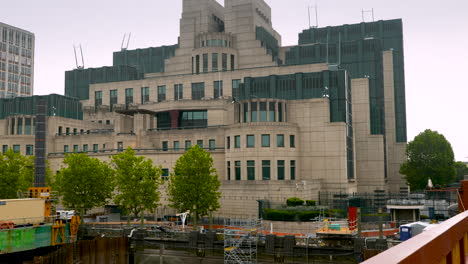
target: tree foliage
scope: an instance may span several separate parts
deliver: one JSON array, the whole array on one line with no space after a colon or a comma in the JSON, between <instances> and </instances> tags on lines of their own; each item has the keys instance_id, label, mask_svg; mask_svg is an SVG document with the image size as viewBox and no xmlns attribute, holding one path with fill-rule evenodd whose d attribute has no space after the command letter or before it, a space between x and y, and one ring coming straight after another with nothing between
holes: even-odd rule
<instances>
[{"instance_id":1,"label":"tree foliage","mask_svg":"<svg viewBox=\"0 0 468 264\"><path fill-rule=\"evenodd\" d=\"M56 187L62 197L62 203L68 208L80 209L82 215L86 209L105 205L108 199L110 199L114 188L113 183L113 170L109 167L107 163L101 161L96 158L89 157L84 153L67 154L62 163L67 167L62 167L56 176Z\"/></svg>"},{"instance_id":2,"label":"tree foliage","mask_svg":"<svg viewBox=\"0 0 468 264\"><path fill-rule=\"evenodd\" d=\"M18 198L18 191L26 191L28 187L32 187L34 180L34 157L32 156L27 157L15 152L11 148L3 154L0 153L0 199L9 199Z\"/></svg>"},{"instance_id":3,"label":"tree foliage","mask_svg":"<svg viewBox=\"0 0 468 264\"><path fill-rule=\"evenodd\" d=\"M409 142L406 149L407 161L400 166L400 173L404 175L412 191L413 190L423 190L427 185L429 177L433 184L442 186L453 181L456 174L454 159L454 154L451 146L444 136L435 131L427 129L415 137L413 141Z\"/></svg>"},{"instance_id":4,"label":"tree foliage","mask_svg":"<svg viewBox=\"0 0 468 264\"><path fill-rule=\"evenodd\" d=\"M457 173L456 180L459 181L464 180L464 176L467 175L468 175L468 167L465 163L461 162L455 162L455 165Z\"/></svg>"},{"instance_id":5,"label":"tree foliage","mask_svg":"<svg viewBox=\"0 0 468 264\"><path fill-rule=\"evenodd\" d=\"M144 218L144 212L147 210L153 213L160 199L160 193L158 189L161 182L162 169L158 167L153 166L152 161L143 157L136 157L135 152L130 146L126 151L112 157L112 161L115 171L115 179L117 194L114 200L116 204L120 206L125 212L133 214L136 217L140 216L143 224Z\"/></svg>"},{"instance_id":6,"label":"tree foliage","mask_svg":"<svg viewBox=\"0 0 468 264\"><path fill-rule=\"evenodd\" d=\"M196 221L199 216L207 215L209 211L215 211L220 207L219 200L221 193L219 192L220 182L215 168L213 168L213 160L210 154L196 144L177 160L174 170L171 174L167 191L171 203L170 206L176 208L181 212L189 210L193 213L196 226Z\"/></svg>"}]
</instances>

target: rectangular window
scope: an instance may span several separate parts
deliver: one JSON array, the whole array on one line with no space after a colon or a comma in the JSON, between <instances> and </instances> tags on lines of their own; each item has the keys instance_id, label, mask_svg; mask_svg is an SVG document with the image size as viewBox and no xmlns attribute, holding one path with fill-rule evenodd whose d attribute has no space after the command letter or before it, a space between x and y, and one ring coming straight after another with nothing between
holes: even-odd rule
<instances>
[{"instance_id":1,"label":"rectangular window","mask_svg":"<svg viewBox=\"0 0 468 264\"><path fill-rule=\"evenodd\" d=\"M227 55L226 53L222 53L222 71L227 71Z\"/></svg>"},{"instance_id":2,"label":"rectangular window","mask_svg":"<svg viewBox=\"0 0 468 264\"><path fill-rule=\"evenodd\" d=\"M230 143L230 137L228 136L226 140L226 148L229 149L230 149L230 145L231 141Z\"/></svg>"},{"instance_id":3,"label":"rectangular window","mask_svg":"<svg viewBox=\"0 0 468 264\"><path fill-rule=\"evenodd\" d=\"M249 104L247 103L245 103L243 104L244 120L243 119L244 123L247 123L248 121L248 112L249 110L248 106Z\"/></svg>"},{"instance_id":4,"label":"rectangular window","mask_svg":"<svg viewBox=\"0 0 468 264\"><path fill-rule=\"evenodd\" d=\"M209 149L211 150L215 150L216 148L215 140L214 139L210 139L209 142Z\"/></svg>"},{"instance_id":5,"label":"rectangular window","mask_svg":"<svg viewBox=\"0 0 468 264\"><path fill-rule=\"evenodd\" d=\"M111 124L110 120L106 120L106 125L110 125ZM83 130L81 130L80 133L83 134Z\"/></svg>"},{"instance_id":6,"label":"rectangular window","mask_svg":"<svg viewBox=\"0 0 468 264\"><path fill-rule=\"evenodd\" d=\"M217 72L218 70L218 54L216 53L212 53L212 70L213 72Z\"/></svg>"},{"instance_id":7,"label":"rectangular window","mask_svg":"<svg viewBox=\"0 0 468 264\"><path fill-rule=\"evenodd\" d=\"M185 143L185 150L188 150L191 146L191 141L190 140L186 140Z\"/></svg>"},{"instance_id":8,"label":"rectangular window","mask_svg":"<svg viewBox=\"0 0 468 264\"><path fill-rule=\"evenodd\" d=\"M231 66L230 64L231 68L231 71L234 71L235 65L235 56L233 55L229 56L231 57Z\"/></svg>"},{"instance_id":9,"label":"rectangular window","mask_svg":"<svg viewBox=\"0 0 468 264\"><path fill-rule=\"evenodd\" d=\"M8 145L3 145L2 148L2 153L5 154L8 150Z\"/></svg>"},{"instance_id":10,"label":"rectangular window","mask_svg":"<svg viewBox=\"0 0 468 264\"><path fill-rule=\"evenodd\" d=\"M84 144L83 147L83 152L88 152L88 144Z\"/></svg>"},{"instance_id":11,"label":"rectangular window","mask_svg":"<svg viewBox=\"0 0 468 264\"><path fill-rule=\"evenodd\" d=\"M258 112L257 106L257 102L251 102L251 122L257 122L257 110Z\"/></svg>"},{"instance_id":12,"label":"rectangular window","mask_svg":"<svg viewBox=\"0 0 468 264\"><path fill-rule=\"evenodd\" d=\"M197 145L201 148L203 148L203 140L197 140Z\"/></svg>"},{"instance_id":13,"label":"rectangular window","mask_svg":"<svg viewBox=\"0 0 468 264\"><path fill-rule=\"evenodd\" d=\"M239 98L240 90L239 91L240 87L241 81L240 79L233 79L232 82L232 95L233 99L235 99Z\"/></svg>"},{"instance_id":14,"label":"rectangular window","mask_svg":"<svg viewBox=\"0 0 468 264\"><path fill-rule=\"evenodd\" d=\"M290 148L295 148L295 135L290 135L289 137L290 141L289 139L290 143Z\"/></svg>"},{"instance_id":15,"label":"rectangular window","mask_svg":"<svg viewBox=\"0 0 468 264\"><path fill-rule=\"evenodd\" d=\"M95 91L95 107L97 111L97 109L101 104L102 106L102 91Z\"/></svg>"},{"instance_id":16,"label":"rectangular window","mask_svg":"<svg viewBox=\"0 0 468 264\"><path fill-rule=\"evenodd\" d=\"M296 170L296 164L295 160L291 160L290 163L290 178L291 180L295 180Z\"/></svg>"},{"instance_id":17,"label":"rectangular window","mask_svg":"<svg viewBox=\"0 0 468 264\"><path fill-rule=\"evenodd\" d=\"M208 54L203 54L203 72L206 72L204 73L208 72Z\"/></svg>"},{"instance_id":18,"label":"rectangular window","mask_svg":"<svg viewBox=\"0 0 468 264\"><path fill-rule=\"evenodd\" d=\"M180 145L179 141L174 141L173 144L173 149L177 151L180 150Z\"/></svg>"},{"instance_id":19,"label":"rectangular window","mask_svg":"<svg viewBox=\"0 0 468 264\"><path fill-rule=\"evenodd\" d=\"M277 147L284 147L284 135L282 134L278 134L277 137Z\"/></svg>"},{"instance_id":20,"label":"rectangular window","mask_svg":"<svg viewBox=\"0 0 468 264\"><path fill-rule=\"evenodd\" d=\"M117 145L117 150L120 152L124 151L123 150L123 142L118 142Z\"/></svg>"},{"instance_id":21,"label":"rectangular window","mask_svg":"<svg viewBox=\"0 0 468 264\"><path fill-rule=\"evenodd\" d=\"M205 97L204 83L203 82L201 83L192 83L192 100L200 100L204 97Z\"/></svg>"},{"instance_id":22,"label":"rectangular window","mask_svg":"<svg viewBox=\"0 0 468 264\"><path fill-rule=\"evenodd\" d=\"M163 177L160 177L164 180L168 180L169 178L169 169L165 168L162 169L162 174L161 176Z\"/></svg>"},{"instance_id":23,"label":"rectangular window","mask_svg":"<svg viewBox=\"0 0 468 264\"><path fill-rule=\"evenodd\" d=\"M150 100L149 87L142 87L141 90L141 104L144 104L149 102Z\"/></svg>"},{"instance_id":24,"label":"rectangular window","mask_svg":"<svg viewBox=\"0 0 468 264\"><path fill-rule=\"evenodd\" d=\"M12 118L11 121L11 129L10 134L13 135L15 134L15 118Z\"/></svg>"},{"instance_id":25,"label":"rectangular window","mask_svg":"<svg viewBox=\"0 0 468 264\"><path fill-rule=\"evenodd\" d=\"M34 148L33 145L26 145L26 155L33 155Z\"/></svg>"},{"instance_id":26,"label":"rectangular window","mask_svg":"<svg viewBox=\"0 0 468 264\"><path fill-rule=\"evenodd\" d=\"M260 104L260 122L266 122L267 120L267 102L262 102L258 103Z\"/></svg>"},{"instance_id":27,"label":"rectangular window","mask_svg":"<svg viewBox=\"0 0 468 264\"><path fill-rule=\"evenodd\" d=\"M198 54L196 57L196 63L195 61L196 65L195 64L196 68L195 66L196 69L196 74L199 74L200 72L200 57ZM207 43L208 45L208 40Z\"/></svg>"},{"instance_id":28,"label":"rectangular window","mask_svg":"<svg viewBox=\"0 0 468 264\"><path fill-rule=\"evenodd\" d=\"M235 161L235 179L236 181L240 181L241 179L241 161Z\"/></svg>"},{"instance_id":29,"label":"rectangular window","mask_svg":"<svg viewBox=\"0 0 468 264\"><path fill-rule=\"evenodd\" d=\"M73 150L75 153L79 152L79 146L77 145L73 145Z\"/></svg>"},{"instance_id":30,"label":"rectangular window","mask_svg":"<svg viewBox=\"0 0 468 264\"><path fill-rule=\"evenodd\" d=\"M255 146L255 136L253 135L247 135L247 148L254 148Z\"/></svg>"},{"instance_id":31,"label":"rectangular window","mask_svg":"<svg viewBox=\"0 0 468 264\"><path fill-rule=\"evenodd\" d=\"M162 102L166 100L166 86L164 85L162 85L157 87L158 95L158 102Z\"/></svg>"},{"instance_id":32,"label":"rectangular window","mask_svg":"<svg viewBox=\"0 0 468 264\"><path fill-rule=\"evenodd\" d=\"M17 123L17 135L22 135L23 130L22 132L23 125L22 124L23 119L22 118L18 118Z\"/></svg>"},{"instance_id":33,"label":"rectangular window","mask_svg":"<svg viewBox=\"0 0 468 264\"><path fill-rule=\"evenodd\" d=\"M68 145L64 145L64 153L68 153L69 151L69 146Z\"/></svg>"},{"instance_id":34,"label":"rectangular window","mask_svg":"<svg viewBox=\"0 0 468 264\"><path fill-rule=\"evenodd\" d=\"M94 152L98 152L98 147L99 149L98 144L93 144L93 150Z\"/></svg>"},{"instance_id":35,"label":"rectangular window","mask_svg":"<svg viewBox=\"0 0 468 264\"><path fill-rule=\"evenodd\" d=\"M275 104L274 102L270 102L269 105L269 120L270 122L274 122L276 121L276 117Z\"/></svg>"},{"instance_id":36,"label":"rectangular window","mask_svg":"<svg viewBox=\"0 0 468 264\"><path fill-rule=\"evenodd\" d=\"M222 96L223 96L223 81L214 81L214 86L213 84L214 92L213 90L214 98L216 99Z\"/></svg>"},{"instance_id":37,"label":"rectangular window","mask_svg":"<svg viewBox=\"0 0 468 264\"><path fill-rule=\"evenodd\" d=\"M271 164L270 160L262 160L262 179L265 180L270 180L270 162Z\"/></svg>"},{"instance_id":38,"label":"rectangular window","mask_svg":"<svg viewBox=\"0 0 468 264\"><path fill-rule=\"evenodd\" d=\"M73 130L73 135L77 135L77 130L75 127ZM99 122L102 123L102 122L103 121Z\"/></svg>"},{"instance_id":39,"label":"rectangular window","mask_svg":"<svg viewBox=\"0 0 468 264\"><path fill-rule=\"evenodd\" d=\"M174 87L174 99L175 101L183 99L183 84L175 84Z\"/></svg>"},{"instance_id":40,"label":"rectangular window","mask_svg":"<svg viewBox=\"0 0 468 264\"><path fill-rule=\"evenodd\" d=\"M280 101L278 104L278 122L283 122L283 117L282 104Z\"/></svg>"},{"instance_id":41,"label":"rectangular window","mask_svg":"<svg viewBox=\"0 0 468 264\"><path fill-rule=\"evenodd\" d=\"M231 179L231 166L230 161L227 161L227 180L230 181Z\"/></svg>"},{"instance_id":42,"label":"rectangular window","mask_svg":"<svg viewBox=\"0 0 468 264\"><path fill-rule=\"evenodd\" d=\"M31 125L32 123L31 120L32 122L31 118L25 118L25 135L31 135Z\"/></svg>"},{"instance_id":43,"label":"rectangular window","mask_svg":"<svg viewBox=\"0 0 468 264\"><path fill-rule=\"evenodd\" d=\"M109 101L110 105L110 111L113 111L113 106L118 103L118 99L117 90L110 90L110 103Z\"/></svg>"},{"instance_id":44,"label":"rectangular window","mask_svg":"<svg viewBox=\"0 0 468 264\"><path fill-rule=\"evenodd\" d=\"M70 133L70 128L67 127L66 130L66 135L69 135Z\"/></svg>"},{"instance_id":45,"label":"rectangular window","mask_svg":"<svg viewBox=\"0 0 468 264\"><path fill-rule=\"evenodd\" d=\"M240 148L241 144L240 136L238 135L236 136L235 137L235 148Z\"/></svg>"},{"instance_id":46,"label":"rectangular window","mask_svg":"<svg viewBox=\"0 0 468 264\"><path fill-rule=\"evenodd\" d=\"M255 180L255 161L253 160L248 160L247 163L247 179L250 180Z\"/></svg>"},{"instance_id":47,"label":"rectangular window","mask_svg":"<svg viewBox=\"0 0 468 264\"><path fill-rule=\"evenodd\" d=\"M280 180L284 180L285 178L285 161L283 160L278 160L277 163L277 179Z\"/></svg>"},{"instance_id":48,"label":"rectangular window","mask_svg":"<svg viewBox=\"0 0 468 264\"><path fill-rule=\"evenodd\" d=\"M125 91L125 103L126 105L133 104L133 88L126 88Z\"/></svg>"},{"instance_id":49,"label":"rectangular window","mask_svg":"<svg viewBox=\"0 0 468 264\"><path fill-rule=\"evenodd\" d=\"M270 147L270 135L268 134L263 134L261 135L262 139L262 147Z\"/></svg>"},{"instance_id":50,"label":"rectangular window","mask_svg":"<svg viewBox=\"0 0 468 264\"><path fill-rule=\"evenodd\" d=\"M162 144L162 150L164 151L168 151L168 141L163 141Z\"/></svg>"}]
</instances>

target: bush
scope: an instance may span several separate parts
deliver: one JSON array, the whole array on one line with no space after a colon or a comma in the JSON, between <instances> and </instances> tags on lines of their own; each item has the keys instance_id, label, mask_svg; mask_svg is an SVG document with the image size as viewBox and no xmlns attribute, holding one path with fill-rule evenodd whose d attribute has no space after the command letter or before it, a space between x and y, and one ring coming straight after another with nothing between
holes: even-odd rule
<instances>
[{"instance_id":1,"label":"bush","mask_svg":"<svg viewBox=\"0 0 468 264\"><path fill-rule=\"evenodd\" d=\"M316 201L314 200L306 200L306 205L309 206L315 206L316 205Z\"/></svg>"},{"instance_id":2,"label":"bush","mask_svg":"<svg viewBox=\"0 0 468 264\"><path fill-rule=\"evenodd\" d=\"M318 211L289 211L285 210L269 209L264 209L264 214L265 220L284 221L293 221L297 220L304 221L308 221L313 219L318 216L319 216L320 212Z\"/></svg>"},{"instance_id":3,"label":"bush","mask_svg":"<svg viewBox=\"0 0 468 264\"><path fill-rule=\"evenodd\" d=\"M290 197L292 198L288 198L287 201L286 200L288 206L300 206L304 204L304 201L302 199L295 197Z\"/></svg>"}]
</instances>

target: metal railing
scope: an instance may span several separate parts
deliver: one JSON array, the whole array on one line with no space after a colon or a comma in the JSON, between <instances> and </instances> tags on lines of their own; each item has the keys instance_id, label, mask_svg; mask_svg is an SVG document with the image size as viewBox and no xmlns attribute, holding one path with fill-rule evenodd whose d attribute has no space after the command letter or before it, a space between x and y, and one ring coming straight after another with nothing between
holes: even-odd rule
<instances>
[{"instance_id":1,"label":"metal railing","mask_svg":"<svg viewBox=\"0 0 468 264\"><path fill-rule=\"evenodd\" d=\"M454 263L466 263L468 254L468 211L465 211L443 222L437 226L414 237L362 263L369 264L394 263Z\"/></svg>"}]
</instances>

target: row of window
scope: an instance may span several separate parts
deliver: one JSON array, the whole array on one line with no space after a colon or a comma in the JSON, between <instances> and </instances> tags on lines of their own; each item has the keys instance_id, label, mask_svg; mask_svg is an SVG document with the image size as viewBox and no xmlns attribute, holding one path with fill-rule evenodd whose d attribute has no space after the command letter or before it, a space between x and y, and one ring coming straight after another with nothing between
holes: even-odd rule
<instances>
[{"instance_id":1,"label":"row of window","mask_svg":"<svg viewBox=\"0 0 468 264\"><path fill-rule=\"evenodd\" d=\"M212 39L210 40L202 40L201 43L201 47L231 47L231 41L225 40L224 41L220 39Z\"/></svg>"},{"instance_id":2,"label":"row of window","mask_svg":"<svg viewBox=\"0 0 468 264\"><path fill-rule=\"evenodd\" d=\"M237 104L235 109L236 113L236 118L239 123L241 122L245 123L250 122L286 122L287 111L286 110L286 103L273 101L267 102L257 102L246 102L242 104Z\"/></svg>"},{"instance_id":3,"label":"row of window","mask_svg":"<svg viewBox=\"0 0 468 264\"><path fill-rule=\"evenodd\" d=\"M192 83L192 89L191 100L199 100L205 97L205 82L200 82L198 83ZM224 96L223 87L223 80L213 81L213 98L218 98ZM167 100L166 91L167 93L166 85L158 85L157 88L157 102L162 102ZM141 87L141 104L145 104L150 102L150 87ZM174 100L179 100L184 99L183 90L183 84L174 84ZM125 103L126 105L134 103L134 88L125 88ZM118 103L118 90L109 90L109 104L112 110L114 105ZM232 93L233 97L237 97L239 92L239 87L241 83L241 79L232 80ZM103 91L95 91L95 104L96 110L98 106L103 105Z\"/></svg>"},{"instance_id":4,"label":"row of window","mask_svg":"<svg viewBox=\"0 0 468 264\"><path fill-rule=\"evenodd\" d=\"M246 140L245 140L247 149L248 148L254 148L256 145L256 135L246 135ZM261 147L270 147L270 134L262 134L260 137ZM285 135L283 134L277 134L276 137L276 147L285 147ZM240 135L236 135L235 137L234 135L234 148L241 148L241 137ZM295 148L295 135L289 135L289 147L291 148ZM226 148L229 149L231 148L231 138L229 135L226 140Z\"/></svg>"},{"instance_id":5,"label":"row of window","mask_svg":"<svg viewBox=\"0 0 468 264\"><path fill-rule=\"evenodd\" d=\"M34 145L25 145L25 154L28 155L33 155L34 151ZM21 146L16 144L12 145L13 152L20 153L21 151ZM3 145L2 148L2 152L4 155L6 151L10 148L9 145Z\"/></svg>"},{"instance_id":6,"label":"row of window","mask_svg":"<svg viewBox=\"0 0 468 264\"><path fill-rule=\"evenodd\" d=\"M200 54L192 57L192 74L198 74L201 72L200 68L201 66L204 74L209 72L209 53L204 53L200 59ZM220 57L218 53L211 53L211 72L226 71L228 70L228 54L222 53ZM230 54L230 69L232 72L235 68L235 55ZM202 64L199 62L202 58ZM221 60L218 58L221 57ZM221 65L218 64L221 62Z\"/></svg>"},{"instance_id":7,"label":"row of window","mask_svg":"<svg viewBox=\"0 0 468 264\"><path fill-rule=\"evenodd\" d=\"M20 46L24 48L32 49L33 41L32 35L4 27L0 33L2 35L0 39L5 43L13 44L17 46Z\"/></svg>"},{"instance_id":8,"label":"row of window","mask_svg":"<svg viewBox=\"0 0 468 264\"><path fill-rule=\"evenodd\" d=\"M211 150L215 150L216 148L216 143L215 139L209 139L208 144L208 149ZM173 141L172 144L172 150L179 151L177 150L181 150L180 141ZM163 151L168 151L169 149L169 142L167 141L163 141L161 146ZM192 146L192 141L190 140L185 140L184 145L184 149L187 150ZM198 140L197 139L196 144L202 148L205 148L203 140Z\"/></svg>"},{"instance_id":9,"label":"row of window","mask_svg":"<svg viewBox=\"0 0 468 264\"><path fill-rule=\"evenodd\" d=\"M11 118L10 121L10 135L31 135L35 133L36 119L34 118Z\"/></svg>"},{"instance_id":10,"label":"row of window","mask_svg":"<svg viewBox=\"0 0 468 264\"><path fill-rule=\"evenodd\" d=\"M99 144L92 144L92 149L89 149L89 146L91 146L87 144L83 144L81 149L80 150L80 145L74 144L76 145L72 145L72 149L71 150L69 145L64 145L63 152L66 153L70 153L77 152L75 153L82 152L98 152L99 150ZM118 142L118 149L119 151L123 151L123 142ZM106 144L102 144L102 150L105 150L106 148Z\"/></svg>"},{"instance_id":11,"label":"row of window","mask_svg":"<svg viewBox=\"0 0 468 264\"><path fill-rule=\"evenodd\" d=\"M234 180L238 181L243 180L272 180L272 172L271 174L272 160L261 160L261 178L256 176L256 160L246 160L246 177L242 178L242 166L241 161L235 161L231 165L231 161L227 161L227 169L226 173L227 177L227 180ZM286 171L286 160L276 160L276 177L273 179L280 180L296 180L296 160L290 160L289 165L289 178L287 178ZM233 168L230 166L233 165Z\"/></svg>"}]
</instances>

